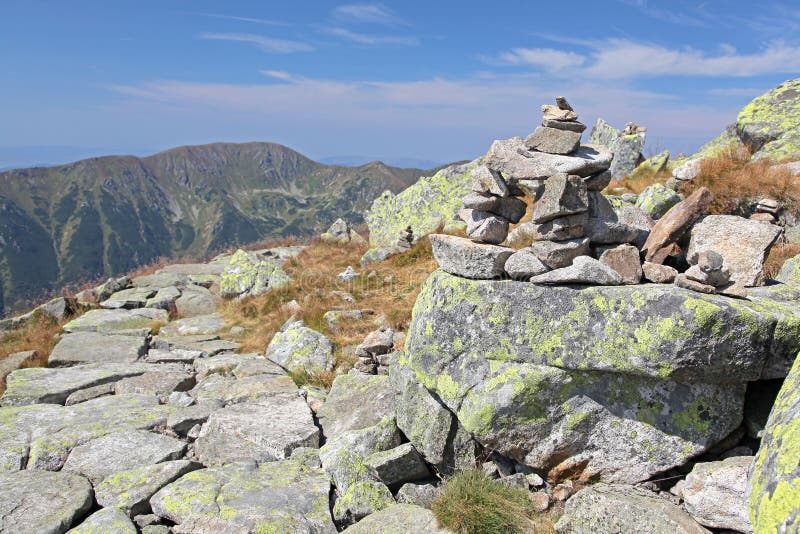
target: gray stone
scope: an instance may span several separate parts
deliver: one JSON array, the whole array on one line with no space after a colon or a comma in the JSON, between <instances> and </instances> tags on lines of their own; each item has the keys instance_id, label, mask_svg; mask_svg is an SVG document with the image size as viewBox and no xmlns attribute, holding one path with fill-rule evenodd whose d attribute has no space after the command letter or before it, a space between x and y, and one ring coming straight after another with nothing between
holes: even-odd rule
<instances>
[{"instance_id":1,"label":"gray stone","mask_svg":"<svg viewBox=\"0 0 800 534\"><path fill-rule=\"evenodd\" d=\"M339 217L320 237L324 241L331 243L342 244L346 244L355 241L364 240L355 231L351 229L349 224Z\"/></svg>"},{"instance_id":2,"label":"gray stone","mask_svg":"<svg viewBox=\"0 0 800 534\"><path fill-rule=\"evenodd\" d=\"M678 274L678 271L672 267L648 262L644 262L642 266L644 278L651 282L659 284L672 284Z\"/></svg>"},{"instance_id":3,"label":"gray stone","mask_svg":"<svg viewBox=\"0 0 800 534\"><path fill-rule=\"evenodd\" d=\"M348 283L353 281L361 275L351 266L348 266L345 270L337 275L338 278L344 282Z\"/></svg>"},{"instance_id":4,"label":"gray stone","mask_svg":"<svg viewBox=\"0 0 800 534\"><path fill-rule=\"evenodd\" d=\"M129 517L123 512L115 508L105 508L93 513L78 526L68 531L67 534L137 534L138 532L136 527Z\"/></svg>"},{"instance_id":5,"label":"gray stone","mask_svg":"<svg viewBox=\"0 0 800 534\"><path fill-rule=\"evenodd\" d=\"M541 224L532 223L525 223L530 225L530 233L533 241L551 240L556 241L560 241L585 237L586 233L585 228L588 222L588 213L587 212L554 219Z\"/></svg>"},{"instance_id":6,"label":"gray stone","mask_svg":"<svg viewBox=\"0 0 800 534\"><path fill-rule=\"evenodd\" d=\"M588 191L601 191L607 187L610 183L612 178L611 172L607 170L600 173L584 178L584 183Z\"/></svg>"},{"instance_id":7,"label":"gray stone","mask_svg":"<svg viewBox=\"0 0 800 534\"><path fill-rule=\"evenodd\" d=\"M590 242L588 238L581 238L564 241L540 241L536 242L532 245L531 249L534 254L544 265L550 269L559 269L571 265L577 257L589 254L590 250L589 246Z\"/></svg>"},{"instance_id":8,"label":"gray stone","mask_svg":"<svg viewBox=\"0 0 800 534\"><path fill-rule=\"evenodd\" d=\"M181 290L176 287L170 286L171 287L160 288L154 296L148 299L145 305L146 308L153 308L162 309L177 314L177 308L175 302L181 295Z\"/></svg>"},{"instance_id":9,"label":"gray stone","mask_svg":"<svg viewBox=\"0 0 800 534\"><path fill-rule=\"evenodd\" d=\"M351 430L358 430L376 425L384 418L394 416L395 400L395 392L390 385L388 377L376 375L365 375L357 373L350 373L336 378L327 397L325 404L320 408L317 414L320 424L325 436L329 440L344 432Z\"/></svg>"},{"instance_id":10,"label":"gray stone","mask_svg":"<svg viewBox=\"0 0 800 534\"><path fill-rule=\"evenodd\" d=\"M544 180L557 173L564 173L585 177L593 175L608 169L613 158L613 154L605 149L588 145L582 145L573 153L569 155L558 155L541 152L531 152L525 146L522 138L516 137L511 139L494 141L486 157L485 163L487 167L507 177L522 180Z\"/></svg>"},{"instance_id":11,"label":"gray stone","mask_svg":"<svg viewBox=\"0 0 800 534\"><path fill-rule=\"evenodd\" d=\"M674 285L677 287L705 294L715 294L716 290L714 286L690 279L685 273L681 273L675 276Z\"/></svg>"},{"instance_id":12,"label":"gray stone","mask_svg":"<svg viewBox=\"0 0 800 534\"><path fill-rule=\"evenodd\" d=\"M631 243L635 245L640 250L648 238L649 234L655 223L649 216L640 209L634 206L626 205L617 211L617 215L620 223L627 225L628 227L636 229L637 233L636 238Z\"/></svg>"},{"instance_id":13,"label":"gray stone","mask_svg":"<svg viewBox=\"0 0 800 534\"><path fill-rule=\"evenodd\" d=\"M239 349L240 345L235 342L227 340L220 340L218 336L214 335L169 336L164 335L160 335L153 338L151 343L151 347L156 349L168 351L177 350L195 351L201 353L201 357L207 357L214 356L221 353L235 351Z\"/></svg>"},{"instance_id":14,"label":"gray stone","mask_svg":"<svg viewBox=\"0 0 800 534\"><path fill-rule=\"evenodd\" d=\"M273 288L284 286L290 281L288 276L281 267L282 261L260 254L239 249L230 257L220 280L220 295L224 298L239 298L247 296L254 296L262 294Z\"/></svg>"},{"instance_id":15,"label":"gray stone","mask_svg":"<svg viewBox=\"0 0 800 534\"><path fill-rule=\"evenodd\" d=\"M359 357L374 357L391 352L394 345L394 330L387 326L384 326L372 332L356 347L355 354Z\"/></svg>"},{"instance_id":16,"label":"gray stone","mask_svg":"<svg viewBox=\"0 0 800 534\"><path fill-rule=\"evenodd\" d=\"M63 470L78 473L88 478L95 486L108 476L117 471L140 467L165 461L179 459L186 451L186 443L167 436L139 430L127 430L106 435L73 448L63 466Z\"/></svg>"},{"instance_id":17,"label":"gray stone","mask_svg":"<svg viewBox=\"0 0 800 534\"><path fill-rule=\"evenodd\" d=\"M115 472L106 477L95 488L95 498L101 506L119 509L130 517L150 512L149 500L158 490L181 477L185 474L200 468L199 464L186 460L177 460L158 463Z\"/></svg>"},{"instance_id":18,"label":"gray stone","mask_svg":"<svg viewBox=\"0 0 800 534\"><path fill-rule=\"evenodd\" d=\"M285 398L291 398L298 395L297 387L289 376L272 374L260 374L239 378L213 374L198 382L196 386L190 391L190 395L194 397L198 404L210 402L228 405L246 402L260 402L264 399L270 399L277 396Z\"/></svg>"},{"instance_id":19,"label":"gray stone","mask_svg":"<svg viewBox=\"0 0 800 534\"><path fill-rule=\"evenodd\" d=\"M287 398L282 395L258 400L258 404L250 403L237 404L212 412L194 444L195 454L206 465L219 465L237 461L254 460L259 462L281 460L289 457L294 449L301 447L319 447L320 431L314 424L310 409L301 397Z\"/></svg>"},{"instance_id":20,"label":"gray stone","mask_svg":"<svg viewBox=\"0 0 800 534\"><path fill-rule=\"evenodd\" d=\"M228 532L312 532L320 534L336 534L336 529L331 519L329 505L330 482L322 470L310 468L295 459L257 464L250 462L241 462L191 472L158 491L150 500L154 513L177 524L172 532L206 534Z\"/></svg>"},{"instance_id":21,"label":"gray stone","mask_svg":"<svg viewBox=\"0 0 800 534\"><path fill-rule=\"evenodd\" d=\"M543 126L539 126L525 141L526 148L552 154L570 154L580 146L581 132Z\"/></svg>"},{"instance_id":22,"label":"gray stone","mask_svg":"<svg viewBox=\"0 0 800 534\"><path fill-rule=\"evenodd\" d=\"M588 200L586 187L581 178L577 176L570 176L564 173L559 173L549 177L545 184L545 189L541 198L535 203L533 211L533 222L540 224L555 219L588 211Z\"/></svg>"},{"instance_id":23,"label":"gray stone","mask_svg":"<svg viewBox=\"0 0 800 534\"><path fill-rule=\"evenodd\" d=\"M78 332L117 333L148 331L157 323L167 323L169 319L167 312L159 309L137 309L133 310L113 309L104 309L100 310L92 310L64 325L64 330L71 333Z\"/></svg>"},{"instance_id":24,"label":"gray stone","mask_svg":"<svg viewBox=\"0 0 800 534\"><path fill-rule=\"evenodd\" d=\"M7 375L16 370L34 363L38 360L38 354L36 350L26 351L13 353L0 360L0 381L4 382Z\"/></svg>"},{"instance_id":25,"label":"gray stone","mask_svg":"<svg viewBox=\"0 0 800 534\"><path fill-rule=\"evenodd\" d=\"M463 198L462 203L464 208L489 212L508 220L512 223L517 223L524 215L528 205L524 201L514 197L501 197L485 193L472 192Z\"/></svg>"},{"instance_id":26,"label":"gray stone","mask_svg":"<svg viewBox=\"0 0 800 534\"><path fill-rule=\"evenodd\" d=\"M501 174L490 169L486 165L482 165L472 170L471 174L472 180L472 188L475 192L492 194L501 197L506 197L511 196L507 185Z\"/></svg>"},{"instance_id":27,"label":"gray stone","mask_svg":"<svg viewBox=\"0 0 800 534\"><path fill-rule=\"evenodd\" d=\"M194 363L194 367L198 379L204 378L212 374L227 376L233 376L235 370L253 363L259 364L260 372L255 374L268 374L285 375L285 371L276 364L263 357L246 354L222 353L211 357L198 359Z\"/></svg>"},{"instance_id":28,"label":"gray stone","mask_svg":"<svg viewBox=\"0 0 800 534\"><path fill-rule=\"evenodd\" d=\"M467 225L466 233L472 240L483 243L496 244L502 243L507 238L509 224L507 220L488 212L470 209L463 209L459 212L459 216Z\"/></svg>"},{"instance_id":29,"label":"gray stone","mask_svg":"<svg viewBox=\"0 0 800 534\"><path fill-rule=\"evenodd\" d=\"M452 274L469 278L484 279L495 278L503 275L503 268L506 261L514 251L509 248L494 245L475 243L468 239L440 234L431 234L429 238L433 248L433 254L439 266L444 270Z\"/></svg>"},{"instance_id":30,"label":"gray stone","mask_svg":"<svg viewBox=\"0 0 800 534\"><path fill-rule=\"evenodd\" d=\"M569 121L549 119L544 119L541 126L574 132L581 133L586 130L586 125L580 122L576 121Z\"/></svg>"},{"instance_id":31,"label":"gray stone","mask_svg":"<svg viewBox=\"0 0 800 534\"><path fill-rule=\"evenodd\" d=\"M72 393L68 396L64 403L65 406L69 406L104 396L115 394L115 383L112 382L78 390Z\"/></svg>"},{"instance_id":32,"label":"gray stone","mask_svg":"<svg viewBox=\"0 0 800 534\"><path fill-rule=\"evenodd\" d=\"M221 275L225 269L225 263L211 263L207 264L203 263L196 264L188 263L186 264L177 264L169 265L158 271L156 274L170 273L171 274L182 274L190 277L198 275Z\"/></svg>"},{"instance_id":33,"label":"gray stone","mask_svg":"<svg viewBox=\"0 0 800 534\"><path fill-rule=\"evenodd\" d=\"M550 269L542 263L530 249L523 249L513 253L506 261L504 268L505 272L514 280L526 280L533 276L535 276L546 272Z\"/></svg>"},{"instance_id":34,"label":"gray stone","mask_svg":"<svg viewBox=\"0 0 800 534\"><path fill-rule=\"evenodd\" d=\"M55 473L31 470L12 473L0 473L0 531L11 533L60 534L67 531L77 520L90 510L93 501L91 484L84 478L70 473Z\"/></svg>"},{"instance_id":35,"label":"gray stone","mask_svg":"<svg viewBox=\"0 0 800 534\"><path fill-rule=\"evenodd\" d=\"M124 308L125 309L143 308L147 302L156 292L155 288L145 287L127 289L113 293L109 298L101 302L100 305L105 308L114 309Z\"/></svg>"},{"instance_id":36,"label":"gray stone","mask_svg":"<svg viewBox=\"0 0 800 534\"><path fill-rule=\"evenodd\" d=\"M727 269L723 269L705 272L699 265L692 265L684 274L687 279L705 284L710 285L716 288L727 285L730 280L730 274Z\"/></svg>"},{"instance_id":37,"label":"gray stone","mask_svg":"<svg viewBox=\"0 0 800 534\"><path fill-rule=\"evenodd\" d=\"M600 484L591 486L580 491L567 501L563 514L555 526L556 532L574 534L608 534L640 532L655 534L710 534L710 532L695 522L689 514L668 500L642 488L631 486L607 484Z\"/></svg>"},{"instance_id":38,"label":"gray stone","mask_svg":"<svg viewBox=\"0 0 800 534\"><path fill-rule=\"evenodd\" d=\"M346 530L351 534L374 534L379 532L383 534L445 534L449 531L439 527L435 517L430 510L411 504L396 504L371 514Z\"/></svg>"},{"instance_id":39,"label":"gray stone","mask_svg":"<svg viewBox=\"0 0 800 534\"><path fill-rule=\"evenodd\" d=\"M431 474L421 457L409 442L392 449L372 454L366 460L368 465L375 469L381 481L389 487L396 487L403 483L428 479Z\"/></svg>"},{"instance_id":40,"label":"gray stone","mask_svg":"<svg viewBox=\"0 0 800 534\"><path fill-rule=\"evenodd\" d=\"M536 284L577 284L600 285L619 285L624 283L622 276L615 270L603 263L595 259L588 256L578 256L572 262L570 266L556 269L540 275L531 278L530 282Z\"/></svg>"},{"instance_id":41,"label":"gray stone","mask_svg":"<svg viewBox=\"0 0 800 534\"><path fill-rule=\"evenodd\" d=\"M310 374L333 370L334 361L334 352L332 343L326 336L308 327L300 320L287 325L280 331L276 333L270 342L266 350L266 358L290 371L304 371Z\"/></svg>"},{"instance_id":42,"label":"gray stone","mask_svg":"<svg viewBox=\"0 0 800 534\"><path fill-rule=\"evenodd\" d=\"M676 254L677 244L689 230L707 211L713 198L712 192L704 187L700 187L683 201L674 206L654 225L645 243L641 249L644 255L644 260L652 263L663 264L668 257Z\"/></svg>"},{"instance_id":43,"label":"gray stone","mask_svg":"<svg viewBox=\"0 0 800 534\"><path fill-rule=\"evenodd\" d=\"M725 267L730 270L731 279L747 287L764 285L763 264L771 248L783 231L780 227L765 222L750 220L731 215L709 215L692 228L688 257L692 257L695 253L706 250L716 251L723 256Z\"/></svg>"},{"instance_id":44,"label":"gray stone","mask_svg":"<svg viewBox=\"0 0 800 534\"><path fill-rule=\"evenodd\" d=\"M136 288L149 287L160 289L174 287L182 287L190 284L189 277L184 274L165 272L160 273L136 277L131 280L132 286Z\"/></svg>"},{"instance_id":45,"label":"gray stone","mask_svg":"<svg viewBox=\"0 0 800 534\"><path fill-rule=\"evenodd\" d=\"M636 207L640 208L650 217L655 220L659 219L670 209L682 200L681 196L674 191L659 183L648 186L638 196L636 202Z\"/></svg>"},{"instance_id":46,"label":"gray stone","mask_svg":"<svg viewBox=\"0 0 800 534\"><path fill-rule=\"evenodd\" d=\"M600 117L593 127L589 137L589 143L605 147L615 155L610 169L614 180L631 175L639 163L646 136L644 132L638 132L626 135L611 126Z\"/></svg>"},{"instance_id":47,"label":"gray stone","mask_svg":"<svg viewBox=\"0 0 800 534\"><path fill-rule=\"evenodd\" d=\"M167 336L208 335L211 334L217 334L226 329L225 319L221 314L212 314L195 316L174 321L160 329L159 334Z\"/></svg>"},{"instance_id":48,"label":"gray stone","mask_svg":"<svg viewBox=\"0 0 800 534\"><path fill-rule=\"evenodd\" d=\"M407 483L402 485L398 491L396 497L398 503L405 504L411 504L425 508L430 509L435 499L441 494L441 489L436 482Z\"/></svg>"},{"instance_id":49,"label":"gray stone","mask_svg":"<svg viewBox=\"0 0 800 534\"><path fill-rule=\"evenodd\" d=\"M696 159L694 160L689 160L672 170L672 176L679 181L684 182L693 180L700 174L702 160Z\"/></svg>"},{"instance_id":50,"label":"gray stone","mask_svg":"<svg viewBox=\"0 0 800 534\"><path fill-rule=\"evenodd\" d=\"M572 109L566 109L559 106L547 105L542 105L541 108L544 120L550 120L573 121L577 120L578 116Z\"/></svg>"},{"instance_id":51,"label":"gray stone","mask_svg":"<svg viewBox=\"0 0 800 534\"><path fill-rule=\"evenodd\" d=\"M692 470L680 484L677 494L683 501L684 508L696 521L705 526L717 529L727 529L745 533L753 532L748 513L746 498L748 483L748 470L754 458L746 456L736 456L718 462L696 463Z\"/></svg>"},{"instance_id":52,"label":"gray stone","mask_svg":"<svg viewBox=\"0 0 800 534\"><path fill-rule=\"evenodd\" d=\"M196 284L191 284L182 288L180 297L175 300L175 308L178 316L185 317L191 317L201 315L205 315L213 313L217 307L217 298L206 288Z\"/></svg>"},{"instance_id":53,"label":"gray stone","mask_svg":"<svg viewBox=\"0 0 800 534\"><path fill-rule=\"evenodd\" d=\"M48 360L49 364L54 367L75 365L85 363L129 363L138 361L147 351L148 343L145 336L119 335L102 334L94 332L77 332L62 336L54 348Z\"/></svg>"},{"instance_id":54,"label":"gray stone","mask_svg":"<svg viewBox=\"0 0 800 534\"><path fill-rule=\"evenodd\" d=\"M95 292L97 296L97 302L103 301L109 298L114 293L125 289L129 287L131 282L127 275L116 279L110 278L104 283L95 288Z\"/></svg>"},{"instance_id":55,"label":"gray stone","mask_svg":"<svg viewBox=\"0 0 800 534\"><path fill-rule=\"evenodd\" d=\"M606 197L600 193L591 190L588 194L589 217L586 227L586 234L594 245L631 243L639 237L640 230L620 221L619 217Z\"/></svg>"},{"instance_id":56,"label":"gray stone","mask_svg":"<svg viewBox=\"0 0 800 534\"><path fill-rule=\"evenodd\" d=\"M191 364L197 359L204 357L203 351L189 350L175 348L170 350L150 349L144 357L144 361L148 363L182 363Z\"/></svg>"},{"instance_id":57,"label":"gray stone","mask_svg":"<svg viewBox=\"0 0 800 534\"><path fill-rule=\"evenodd\" d=\"M195 384L194 374L183 371L152 371L133 377L125 378L115 383L114 390L116 394L140 394L153 395L159 397L162 401L166 401L170 394L175 391L187 391L193 388Z\"/></svg>"},{"instance_id":58,"label":"gray stone","mask_svg":"<svg viewBox=\"0 0 800 534\"><path fill-rule=\"evenodd\" d=\"M205 403L205 404L185 406L179 408L170 415L167 420L166 427L179 436L186 436L191 429L196 425L206 423L212 412L222 407L211 403Z\"/></svg>"},{"instance_id":59,"label":"gray stone","mask_svg":"<svg viewBox=\"0 0 800 534\"><path fill-rule=\"evenodd\" d=\"M612 249L603 252L599 259L601 263L611 268L619 274L624 284L630 284L634 285L640 283L643 274L638 249L631 245L620 245Z\"/></svg>"}]
</instances>

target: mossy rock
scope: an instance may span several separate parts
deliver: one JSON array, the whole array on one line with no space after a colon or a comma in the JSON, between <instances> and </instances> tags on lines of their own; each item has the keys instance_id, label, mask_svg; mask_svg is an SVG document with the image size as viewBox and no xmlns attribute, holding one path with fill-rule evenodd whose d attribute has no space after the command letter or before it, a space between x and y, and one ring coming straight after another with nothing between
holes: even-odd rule
<instances>
[{"instance_id":1,"label":"mossy rock","mask_svg":"<svg viewBox=\"0 0 800 534\"><path fill-rule=\"evenodd\" d=\"M259 255L253 252L248 252L240 249L233 254L220 279L220 294L227 298L259 295L270 289L283 286L289 283L290 279L281 266L281 262L273 258Z\"/></svg>"},{"instance_id":2,"label":"mossy rock","mask_svg":"<svg viewBox=\"0 0 800 534\"><path fill-rule=\"evenodd\" d=\"M762 439L761 444L750 470L748 500L751 522L757 534L778 532L793 533L800 531L800 465L797 460L800 456L800 358L798 358L786 379L771 411Z\"/></svg>"},{"instance_id":3,"label":"mossy rock","mask_svg":"<svg viewBox=\"0 0 800 534\"><path fill-rule=\"evenodd\" d=\"M800 77L783 83L763 95L759 96L742 109L737 118L736 129L740 139L753 149L755 159L770 158L775 160L788 159L796 160L800 157Z\"/></svg>"},{"instance_id":4,"label":"mossy rock","mask_svg":"<svg viewBox=\"0 0 800 534\"><path fill-rule=\"evenodd\" d=\"M654 220L661 218L667 211L682 200L680 196L674 191L661 184L654 184L649 186L639 194L635 205L643 211Z\"/></svg>"}]
</instances>

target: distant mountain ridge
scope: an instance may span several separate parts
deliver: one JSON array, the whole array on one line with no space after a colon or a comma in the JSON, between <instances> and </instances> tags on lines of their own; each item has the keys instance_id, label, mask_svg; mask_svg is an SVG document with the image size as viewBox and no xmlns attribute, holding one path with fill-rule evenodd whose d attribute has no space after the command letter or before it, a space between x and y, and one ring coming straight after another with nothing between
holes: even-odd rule
<instances>
[{"instance_id":1,"label":"distant mountain ridge","mask_svg":"<svg viewBox=\"0 0 800 534\"><path fill-rule=\"evenodd\" d=\"M318 231L340 216L353 223L363 222L363 213L383 190L401 191L425 173L420 169L402 169L375 162L353 168L320 164L282 145L270 143L215 143L206 145L177 147L148 157L111 156L86 159L64 165L0 171L0 312L26 309L28 300L65 284L125 272L162 256L203 255L232 245L255 241L266 237L303 236Z\"/></svg>"}]
</instances>

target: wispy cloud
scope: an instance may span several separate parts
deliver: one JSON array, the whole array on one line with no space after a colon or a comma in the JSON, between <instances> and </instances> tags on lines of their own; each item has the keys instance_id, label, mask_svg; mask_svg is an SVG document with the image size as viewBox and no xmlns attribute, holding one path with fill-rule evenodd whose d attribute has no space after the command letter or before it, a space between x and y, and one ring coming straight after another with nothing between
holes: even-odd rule
<instances>
[{"instance_id":1,"label":"wispy cloud","mask_svg":"<svg viewBox=\"0 0 800 534\"><path fill-rule=\"evenodd\" d=\"M408 24L388 8L381 4L371 3L358 3L341 5L335 8L332 14L337 20L365 23L390 24Z\"/></svg>"},{"instance_id":2,"label":"wispy cloud","mask_svg":"<svg viewBox=\"0 0 800 534\"><path fill-rule=\"evenodd\" d=\"M587 59L583 56L574 52L558 50L550 48L515 48L510 51L502 54L498 58L500 64L521 65L530 65L542 67L550 71L582 66Z\"/></svg>"},{"instance_id":3,"label":"wispy cloud","mask_svg":"<svg viewBox=\"0 0 800 534\"><path fill-rule=\"evenodd\" d=\"M367 34L356 32L340 27L335 27L331 28L325 28L323 31L328 34L341 38L348 41L364 45L384 45L419 46L420 42L419 38L413 36L379 35Z\"/></svg>"},{"instance_id":4,"label":"wispy cloud","mask_svg":"<svg viewBox=\"0 0 800 534\"><path fill-rule=\"evenodd\" d=\"M289 23L269 19L220 14L214 13L205 13L199 12L195 15L212 18L227 20L272 26L289 26Z\"/></svg>"},{"instance_id":5,"label":"wispy cloud","mask_svg":"<svg viewBox=\"0 0 800 534\"><path fill-rule=\"evenodd\" d=\"M769 88L718 88L707 91L709 95L720 96L725 96L746 97L753 98L767 92Z\"/></svg>"},{"instance_id":6,"label":"wispy cloud","mask_svg":"<svg viewBox=\"0 0 800 534\"><path fill-rule=\"evenodd\" d=\"M267 53L279 53L284 54L288 53L313 51L314 47L308 43L299 41L273 38L253 34L241 33L205 33L198 36L202 39L213 40L218 40L251 43Z\"/></svg>"},{"instance_id":7,"label":"wispy cloud","mask_svg":"<svg viewBox=\"0 0 800 534\"><path fill-rule=\"evenodd\" d=\"M687 13L681 6L671 1L668 9L662 9L654 6L647 0L620 0L623 4L639 9L642 13L651 18L667 23L678 25L693 27L711 27L711 21L707 19L703 12L695 7L692 14Z\"/></svg>"}]
</instances>

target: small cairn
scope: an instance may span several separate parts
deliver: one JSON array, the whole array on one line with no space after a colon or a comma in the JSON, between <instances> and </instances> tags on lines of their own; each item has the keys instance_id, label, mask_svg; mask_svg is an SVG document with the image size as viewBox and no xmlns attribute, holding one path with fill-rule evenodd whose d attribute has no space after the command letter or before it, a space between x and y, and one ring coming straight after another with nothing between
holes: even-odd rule
<instances>
[{"instance_id":1,"label":"small cairn","mask_svg":"<svg viewBox=\"0 0 800 534\"><path fill-rule=\"evenodd\" d=\"M677 275L674 282L676 286L703 293L712 294L719 293L734 296L742 297L746 296L746 291L731 280L731 273L724 265L724 257L714 250L707 250L695 254L688 259L690 266L685 272Z\"/></svg>"},{"instance_id":2,"label":"small cairn","mask_svg":"<svg viewBox=\"0 0 800 534\"><path fill-rule=\"evenodd\" d=\"M754 211L755 211L749 218L753 220L765 221L771 223L776 223L782 207L778 200L770 198L762 198L757 204Z\"/></svg>"},{"instance_id":3,"label":"small cairn","mask_svg":"<svg viewBox=\"0 0 800 534\"><path fill-rule=\"evenodd\" d=\"M472 192L465 196L462 201L463 208L458 215L467 223L467 235L476 243L500 244L508 237L509 223L517 223L524 215L527 207L525 202L516 197L523 196L524 192L514 184L508 184L499 172L491 170L484 165L475 169L472 174Z\"/></svg>"},{"instance_id":4,"label":"small cairn","mask_svg":"<svg viewBox=\"0 0 800 534\"><path fill-rule=\"evenodd\" d=\"M556 99L556 105L542 105L543 118L542 123L525 141L525 145L528 149L553 154L565 155L574 152L580 146L581 136L586 126L578 121L578 116L568 102L565 97L559 95Z\"/></svg>"},{"instance_id":5,"label":"small cairn","mask_svg":"<svg viewBox=\"0 0 800 534\"><path fill-rule=\"evenodd\" d=\"M355 371L365 374L387 374L389 365L391 360L395 334L394 330L388 327L383 327L370 333L355 350L355 354L358 359L354 366Z\"/></svg>"},{"instance_id":6,"label":"small cairn","mask_svg":"<svg viewBox=\"0 0 800 534\"><path fill-rule=\"evenodd\" d=\"M399 252L406 252L412 248L414 243L414 235L412 227L409 225L401 232L398 238L392 246Z\"/></svg>"},{"instance_id":7,"label":"small cairn","mask_svg":"<svg viewBox=\"0 0 800 534\"><path fill-rule=\"evenodd\" d=\"M635 135L641 133L645 133L648 129L633 122L627 122L622 133L623 136L631 135Z\"/></svg>"}]
</instances>

